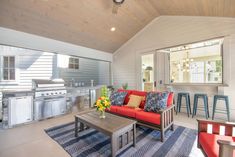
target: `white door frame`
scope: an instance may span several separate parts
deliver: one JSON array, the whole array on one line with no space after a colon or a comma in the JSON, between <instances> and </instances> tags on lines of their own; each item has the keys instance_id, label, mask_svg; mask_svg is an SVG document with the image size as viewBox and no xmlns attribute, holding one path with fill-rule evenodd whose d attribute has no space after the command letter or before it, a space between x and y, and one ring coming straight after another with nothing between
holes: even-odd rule
<instances>
[{"instance_id":1,"label":"white door frame","mask_svg":"<svg viewBox=\"0 0 235 157\"><path fill-rule=\"evenodd\" d=\"M142 56L150 54L153 54L153 78L154 82L153 80L154 83L156 79L156 50L150 50L152 51L142 52L138 53L136 60L137 62L137 79L138 77L137 82L137 89L139 90L143 90L142 83L142 75L143 77L142 72ZM155 86L153 87L154 89L155 91Z\"/></svg>"}]
</instances>

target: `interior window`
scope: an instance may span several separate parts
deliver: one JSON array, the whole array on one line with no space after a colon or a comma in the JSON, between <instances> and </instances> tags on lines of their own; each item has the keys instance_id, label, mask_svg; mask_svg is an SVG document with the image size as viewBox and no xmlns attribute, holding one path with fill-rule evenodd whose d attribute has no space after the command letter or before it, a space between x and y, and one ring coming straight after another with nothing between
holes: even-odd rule
<instances>
[{"instance_id":1,"label":"interior window","mask_svg":"<svg viewBox=\"0 0 235 157\"><path fill-rule=\"evenodd\" d=\"M15 57L13 56L4 56L3 59L3 80L15 80Z\"/></svg>"},{"instance_id":2,"label":"interior window","mask_svg":"<svg viewBox=\"0 0 235 157\"><path fill-rule=\"evenodd\" d=\"M170 63L170 82L173 83L218 83L218 84L223 82L223 77L222 54L222 49L223 39L213 39L215 40L211 40L203 42L175 47L163 50L164 52L168 52L169 53Z\"/></svg>"}]
</instances>

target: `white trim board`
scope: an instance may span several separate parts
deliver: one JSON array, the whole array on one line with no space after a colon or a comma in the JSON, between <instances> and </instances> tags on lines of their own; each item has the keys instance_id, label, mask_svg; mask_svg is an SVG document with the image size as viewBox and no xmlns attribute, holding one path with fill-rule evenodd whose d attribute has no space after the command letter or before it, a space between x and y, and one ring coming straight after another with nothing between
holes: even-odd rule
<instances>
[{"instance_id":1,"label":"white trim board","mask_svg":"<svg viewBox=\"0 0 235 157\"><path fill-rule=\"evenodd\" d=\"M32 49L45 51L55 53L78 56L79 57L89 58L99 60L107 61L112 62L113 60L113 54L106 52L89 48L64 42L39 36L14 30L6 28L0 27L0 35L1 33L0 40L0 44L9 45L19 47Z\"/></svg>"}]
</instances>

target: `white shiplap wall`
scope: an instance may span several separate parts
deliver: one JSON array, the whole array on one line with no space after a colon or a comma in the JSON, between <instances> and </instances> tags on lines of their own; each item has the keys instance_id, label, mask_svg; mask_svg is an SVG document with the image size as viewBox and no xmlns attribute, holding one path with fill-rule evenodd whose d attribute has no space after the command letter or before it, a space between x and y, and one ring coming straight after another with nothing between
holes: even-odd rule
<instances>
[{"instance_id":1,"label":"white shiplap wall","mask_svg":"<svg viewBox=\"0 0 235 157\"><path fill-rule=\"evenodd\" d=\"M115 52L113 58L113 81L120 87L123 82L128 82L131 88L140 89L141 80L140 79L140 69L141 65L140 58L141 54L158 49L189 43L205 40L218 37L225 36L225 40L224 41L225 45L224 49L225 59L225 65L226 84L228 81L229 85L225 90L230 97L231 101L230 106L232 114L232 119L235 120L235 101L234 97L235 91L234 85L235 79L234 73L232 69L235 69L235 67L230 60L235 60L235 56L233 52L235 48L234 44L235 36L232 35L235 34L235 18L200 17L179 16L162 16L155 19L142 30ZM205 88L201 88L202 92L215 91L214 87L207 87ZM181 90L192 90L192 94L194 89L180 87Z\"/></svg>"}]
</instances>

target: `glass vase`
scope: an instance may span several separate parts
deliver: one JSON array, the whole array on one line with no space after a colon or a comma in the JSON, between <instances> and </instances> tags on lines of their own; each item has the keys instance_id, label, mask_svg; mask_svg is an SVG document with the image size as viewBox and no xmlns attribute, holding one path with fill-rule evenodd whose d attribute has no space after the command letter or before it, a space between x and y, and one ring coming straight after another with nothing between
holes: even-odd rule
<instances>
[{"instance_id":1,"label":"glass vase","mask_svg":"<svg viewBox=\"0 0 235 157\"><path fill-rule=\"evenodd\" d=\"M101 111L100 113L100 117L101 119L105 119L105 111Z\"/></svg>"}]
</instances>

